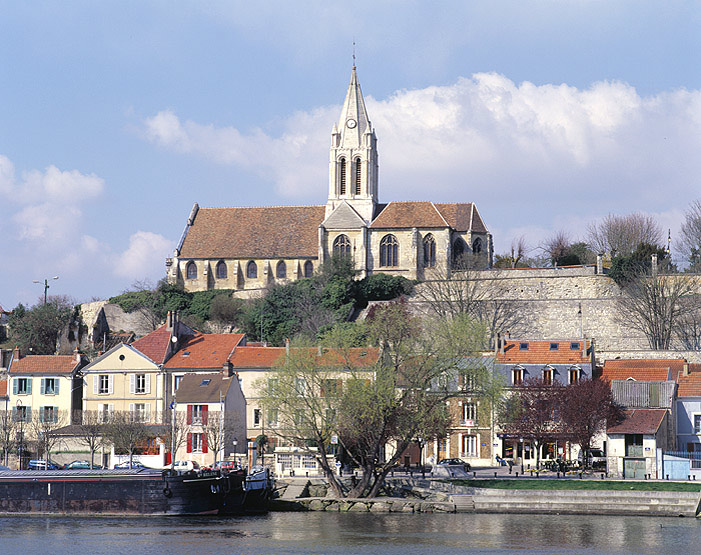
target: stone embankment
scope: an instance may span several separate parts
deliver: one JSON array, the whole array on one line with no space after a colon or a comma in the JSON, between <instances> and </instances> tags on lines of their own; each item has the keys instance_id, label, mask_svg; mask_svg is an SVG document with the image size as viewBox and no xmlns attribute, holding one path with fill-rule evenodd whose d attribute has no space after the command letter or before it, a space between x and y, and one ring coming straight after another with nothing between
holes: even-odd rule
<instances>
[{"instance_id":1,"label":"stone embankment","mask_svg":"<svg viewBox=\"0 0 701 555\"><path fill-rule=\"evenodd\" d=\"M303 483L304 496L293 498L285 493L291 489L298 492L300 483L295 483L292 488L284 482L278 483L282 494L274 501L272 510L329 511L340 512L392 512L435 513L439 512L571 514L656 516L677 516L698 517L701 497L698 492L584 490L520 490L477 488L455 485L450 482L407 478L388 480L387 496L370 499L334 498L323 480L309 480Z\"/></svg>"}]
</instances>

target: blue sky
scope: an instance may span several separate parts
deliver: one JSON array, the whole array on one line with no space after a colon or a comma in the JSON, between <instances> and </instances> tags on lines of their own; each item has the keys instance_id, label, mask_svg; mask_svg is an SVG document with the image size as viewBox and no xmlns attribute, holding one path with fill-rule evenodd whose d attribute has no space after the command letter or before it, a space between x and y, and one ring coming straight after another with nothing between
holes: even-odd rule
<instances>
[{"instance_id":1,"label":"blue sky","mask_svg":"<svg viewBox=\"0 0 701 555\"><path fill-rule=\"evenodd\" d=\"M701 4L696 2L596 1L328 2L122 1L16 2L0 0L0 233L3 249L0 277L0 305L8 309L20 302L33 304L44 290L32 281L59 275L49 291L83 301L119 294L137 280L158 280L195 200L202 206L322 204L326 201L330 131L338 116L350 75L352 44L355 39L359 79L378 138L381 200L474 201L495 238L496 252L505 252L514 237L524 235L533 248L558 229L580 238L587 224L610 213L646 212L655 215L664 229L678 230L687 204L700 196L701 158Z\"/></svg>"}]
</instances>

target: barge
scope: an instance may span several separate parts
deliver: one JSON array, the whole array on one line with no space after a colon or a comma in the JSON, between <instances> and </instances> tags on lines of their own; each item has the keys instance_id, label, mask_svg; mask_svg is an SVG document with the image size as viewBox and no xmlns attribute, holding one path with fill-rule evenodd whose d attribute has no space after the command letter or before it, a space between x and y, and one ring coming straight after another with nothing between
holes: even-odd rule
<instances>
[{"instance_id":1,"label":"barge","mask_svg":"<svg viewBox=\"0 0 701 555\"><path fill-rule=\"evenodd\" d=\"M244 514L251 512L265 512L272 489L272 482L267 468L250 474L239 472L202 471L179 474L167 469L162 471L152 469L141 468L137 469L95 470L21 471L0 471L0 513L122 515L195 515Z\"/></svg>"}]
</instances>

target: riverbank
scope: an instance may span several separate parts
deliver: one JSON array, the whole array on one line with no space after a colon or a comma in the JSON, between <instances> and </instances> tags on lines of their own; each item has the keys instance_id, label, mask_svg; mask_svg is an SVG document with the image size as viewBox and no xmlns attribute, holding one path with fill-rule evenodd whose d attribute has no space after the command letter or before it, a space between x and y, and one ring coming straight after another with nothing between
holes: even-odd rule
<instances>
[{"instance_id":1,"label":"riverbank","mask_svg":"<svg viewBox=\"0 0 701 555\"><path fill-rule=\"evenodd\" d=\"M403 478L389 478L385 490L386 496L369 499L337 498L330 496L324 480L296 480L292 483L278 481L281 496L273 501L271 510L321 511L342 512L487 513L577 514L631 516L673 516L698 517L701 509L701 486L674 482L642 482L609 480L598 482L589 481L589 486L583 486L587 481L561 480L562 489L554 489L553 480L518 479L519 484L507 483L515 480L506 480L498 488L498 478L488 487L482 487L487 480L446 480Z\"/></svg>"}]
</instances>

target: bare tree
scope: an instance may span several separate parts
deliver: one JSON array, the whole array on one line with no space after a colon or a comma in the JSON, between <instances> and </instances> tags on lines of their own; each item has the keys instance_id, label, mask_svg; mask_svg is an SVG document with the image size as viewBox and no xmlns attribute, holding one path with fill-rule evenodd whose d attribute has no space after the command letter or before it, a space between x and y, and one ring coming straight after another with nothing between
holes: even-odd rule
<instances>
[{"instance_id":1,"label":"bare tree","mask_svg":"<svg viewBox=\"0 0 701 555\"><path fill-rule=\"evenodd\" d=\"M98 449L104 444L105 422L104 416L96 411L75 411L74 416L74 420L76 427L78 440L88 448L90 452L90 468L94 468L94 456Z\"/></svg>"},{"instance_id":2,"label":"bare tree","mask_svg":"<svg viewBox=\"0 0 701 555\"><path fill-rule=\"evenodd\" d=\"M590 223L587 227L587 242L595 252L612 256L630 255L641 243L661 245L663 241L662 229L652 215L638 213L626 215L609 214L598 222Z\"/></svg>"},{"instance_id":3,"label":"bare tree","mask_svg":"<svg viewBox=\"0 0 701 555\"><path fill-rule=\"evenodd\" d=\"M524 260L530 250L525 239L526 238L522 235L517 238L513 238L510 249L510 258L511 268L516 268L521 261Z\"/></svg>"},{"instance_id":4,"label":"bare tree","mask_svg":"<svg viewBox=\"0 0 701 555\"><path fill-rule=\"evenodd\" d=\"M50 459L50 452L58 445L62 438L57 432L61 428L67 424L67 415L62 411L55 409L55 407L44 407L31 421L29 426L34 440L37 446L37 451L43 451L46 462Z\"/></svg>"},{"instance_id":5,"label":"bare tree","mask_svg":"<svg viewBox=\"0 0 701 555\"><path fill-rule=\"evenodd\" d=\"M114 413L111 420L105 427L105 438L113 444L116 453L129 454L129 466L131 467L133 463L133 456L149 437L147 426L142 422L134 418L131 412L127 411L120 411Z\"/></svg>"},{"instance_id":6,"label":"bare tree","mask_svg":"<svg viewBox=\"0 0 701 555\"><path fill-rule=\"evenodd\" d=\"M680 237L677 242L677 246L679 250L692 270L698 271L701 264L701 200L695 200L690 204L685 213L685 219L680 230Z\"/></svg>"},{"instance_id":7,"label":"bare tree","mask_svg":"<svg viewBox=\"0 0 701 555\"><path fill-rule=\"evenodd\" d=\"M569 233L563 230L559 230L545 240L541 246L541 249L549 259L553 265L558 265L558 262L567 256L570 252L572 241Z\"/></svg>"},{"instance_id":8,"label":"bare tree","mask_svg":"<svg viewBox=\"0 0 701 555\"><path fill-rule=\"evenodd\" d=\"M669 349L675 332L681 326L688 304L696 293L694 282L689 276L677 274L662 274L654 269L650 272L639 272L631 277L622 287L623 295L618 302L618 318L621 323L642 333L646 338L651 349Z\"/></svg>"},{"instance_id":9,"label":"bare tree","mask_svg":"<svg viewBox=\"0 0 701 555\"><path fill-rule=\"evenodd\" d=\"M174 468L177 452L182 446L186 444L189 427L187 420L187 413L172 409L168 409L165 414L164 424L167 425L167 429L165 443L171 450L171 466Z\"/></svg>"},{"instance_id":10,"label":"bare tree","mask_svg":"<svg viewBox=\"0 0 701 555\"><path fill-rule=\"evenodd\" d=\"M701 350L701 296L695 294L681 298L682 308L681 314L675 326L675 335L682 348L689 350Z\"/></svg>"},{"instance_id":11,"label":"bare tree","mask_svg":"<svg viewBox=\"0 0 701 555\"><path fill-rule=\"evenodd\" d=\"M214 462L218 462L218 456L221 451L223 459L224 457L224 450L227 445L231 446L235 432L239 423L236 417L220 411L218 412L208 412L207 420L203 424L203 430L206 435L207 439L208 448L212 450L214 454Z\"/></svg>"},{"instance_id":12,"label":"bare tree","mask_svg":"<svg viewBox=\"0 0 701 555\"><path fill-rule=\"evenodd\" d=\"M15 418L13 418L12 411L6 409L0 413L0 447L3 452L3 464L7 465L8 461L8 457L16 442L16 434L17 424Z\"/></svg>"}]
</instances>

